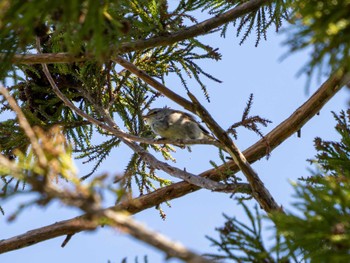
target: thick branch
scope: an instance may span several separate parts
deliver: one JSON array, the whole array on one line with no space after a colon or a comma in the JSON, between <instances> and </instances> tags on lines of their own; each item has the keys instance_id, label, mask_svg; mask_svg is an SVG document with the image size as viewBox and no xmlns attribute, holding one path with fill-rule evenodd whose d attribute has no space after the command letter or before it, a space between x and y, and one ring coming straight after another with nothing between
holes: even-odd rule
<instances>
[{"instance_id":1,"label":"thick branch","mask_svg":"<svg viewBox=\"0 0 350 263\"><path fill-rule=\"evenodd\" d=\"M309 120L317 113L321 110L324 105L332 98L349 79L345 76L343 72L337 72L326 81L322 85L312 96L289 117L269 133L265 136L265 140L261 139L256 143L243 152L248 162L253 163L266 155L268 151L267 146L271 151L297 131ZM83 216L59 222L48 226L42 227L8 239L0 241L0 253L4 253L10 251L18 249L60 236L76 233L85 230L90 230L95 229L98 225L94 223L86 221ZM132 200L127 200L109 209L114 211L123 210L133 214L155 206L167 201L178 198L201 189L186 182L179 182L157 190L151 193ZM200 176L207 177L213 180L220 180L222 172L229 168L233 173L239 170L235 163L232 161L227 164L223 165L216 169L211 169L200 174ZM241 184L237 192L250 190L248 185Z\"/></svg>"},{"instance_id":2,"label":"thick branch","mask_svg":"<svg viewBox=\"0 0 350 263\"><path fill-rule=\"evenodd\" d=\"M205 34L223 25L257 9L272 0L250 0L220 15L213 17L202 22L166 36L159 36L144 40L138 40L121 44L117 47L111 49L118 54L160 46L170 45L174 43ZM67 53L55 53L51 54L17 54L12 57L12 63L19 64L64 63L69 63L88 60L91 59L91 55L77 56ZM0 54L0 59L6 58L6 54Z\"/></svg>"}]
</instances>

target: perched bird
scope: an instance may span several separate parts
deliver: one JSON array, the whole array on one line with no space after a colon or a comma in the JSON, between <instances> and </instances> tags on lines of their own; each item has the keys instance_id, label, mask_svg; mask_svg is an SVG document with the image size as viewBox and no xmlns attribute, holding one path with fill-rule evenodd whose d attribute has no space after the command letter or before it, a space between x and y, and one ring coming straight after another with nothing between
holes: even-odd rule
<instances>
[{"instance_id":1,"label":"perched bird","mask_svg":"<svg viewBox=\"0 0 350 263\"><path fill-rule=\"evenodd\" d=\"M158 108L152 109L145 115L143 117L145 121L152 129L155 133L166 139L180 139L184 140L191 139L200 139L211 138L208 131L202 126L197 122L193 116L187 113L177 110L169 109L171 108Z\"/></svg>"}]
</instances>

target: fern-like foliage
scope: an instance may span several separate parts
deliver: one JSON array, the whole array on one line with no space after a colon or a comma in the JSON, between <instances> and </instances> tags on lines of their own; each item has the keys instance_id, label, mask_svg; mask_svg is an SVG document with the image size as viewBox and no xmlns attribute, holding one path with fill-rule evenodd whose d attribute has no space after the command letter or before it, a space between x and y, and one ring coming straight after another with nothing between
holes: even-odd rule
<instances>
[{"instance_id":1,"label":"fern-like foliage","mask_svg":"<svg viewBox=\"0 0 350 263\"><path fill-rule=\"evenodd\" d=\"M259 115L251 116L249 114L252 107L253 101L253 94L251 94L247 103L247 105L243 112L241 121L235 123L230 126L227 130L228 133L233 135L236 140L237 138L237 128L241 126L251 131L252 131L260 137L264 139L265 138L258 125L261 125L266 128L269 123L273 122L265 118L260 117Z\"/></svg>"},{"instance_id":2,"label":"fern-like foliage","mask_svg":"<svg viewBox=\"0 0 350 263\"><path fill-rule=\"evenodd\" d=\"M325 141L320 138L315 138L315 147L318 152L316 156L317 163L320 164L325 171L330 173L333 175L340 175L350 177L350 123L350 111L348 108L347 112L342 111L338 114L333 112L333 115L337 122L337 124L335 128L341 137L340 142L334 141Z\"/></svg>"},{"instance_id":3,"label":"fern-like foliage","mask_svg":"<svg viewBox=\"0 0 350 263\"><path fill-rule=\"evenodd\" d=\"M262 38L266 40L267 38L267 31L271 26L275 26L275 31L278 32L282 25L282 21L288 19L289 15L289 11L288 6L285 0L278 0L276 1L271 1L254 11L247 14L243 16L238 20L233 21L233 25L237 28L237 36L242 36L240 44L243 44L250 34L254 31L256 36L255 46L258 46ZM220 1L208 1L204 8L205 10L208 9L210 14L214 14L216 15L221 14L226 11L246 2L248 2L244 0L226 1L218 0ZM221 35L225 37L230 24L228 23L223 26L221 30Z\"/></svg>"}]
</instances>

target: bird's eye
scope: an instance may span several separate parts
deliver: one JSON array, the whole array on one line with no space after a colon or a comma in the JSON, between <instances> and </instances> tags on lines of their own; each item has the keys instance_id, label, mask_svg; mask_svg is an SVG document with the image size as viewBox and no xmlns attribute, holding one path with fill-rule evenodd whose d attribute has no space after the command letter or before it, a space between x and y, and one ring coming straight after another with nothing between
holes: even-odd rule
<instances>
[{"instance_id":1,"label":"bird's eye","mask_svg":"<svg viewBox=\"0 0 350 263\"><path fill-rule=\"evenodd\" d=\"M156 110L152 112L149 114L153 115L157 114L159 111L160 110Z\"/></svg>"}]
</instances>

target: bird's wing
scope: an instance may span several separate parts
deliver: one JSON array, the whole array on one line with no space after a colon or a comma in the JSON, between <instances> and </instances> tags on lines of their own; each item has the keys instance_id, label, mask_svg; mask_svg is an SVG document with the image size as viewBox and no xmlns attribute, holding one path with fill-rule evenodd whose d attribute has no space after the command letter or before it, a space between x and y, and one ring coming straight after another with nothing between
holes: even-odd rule
<instances>
[{"instance_id":1,"label":"bird's wing","mask_svg":"<svg viewBox=\"0 0 350 263\"><path fill-rule=\"evenodd\" d=\"M196 122L199 126L200 128L204 133L209 135L210 134L208 130L197 121L194 116L188 113L184 112L183 112L191 121Z\"/></svg>"}]
</instances>

